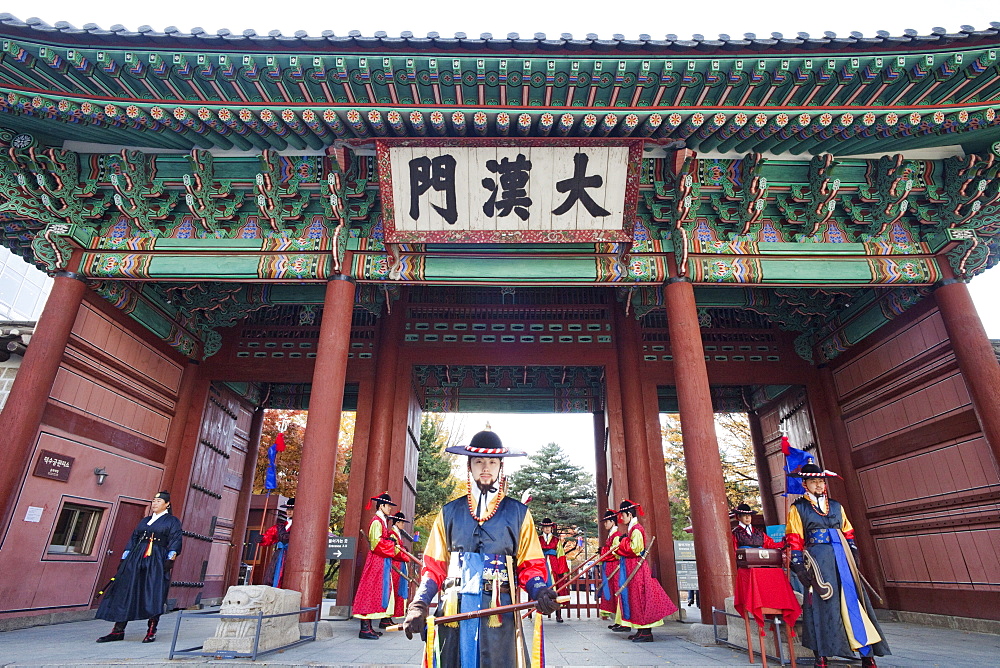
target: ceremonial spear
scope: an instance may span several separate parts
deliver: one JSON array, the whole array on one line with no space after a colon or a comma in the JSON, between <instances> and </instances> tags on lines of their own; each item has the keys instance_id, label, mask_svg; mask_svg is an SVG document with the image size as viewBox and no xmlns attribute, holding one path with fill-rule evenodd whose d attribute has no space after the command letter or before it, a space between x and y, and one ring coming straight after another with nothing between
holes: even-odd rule
<instances>
[{"instance_id":1,"label":"ceremonial spear","mask_svg":"<svg viewBox=\"0 0 1000 668\"><path fill-rule=\"evenodd\" d=\"M535 601L528 601L519 603L506 605L444 616L434 618L435 624L440 624L456 622L488 616L506 614L504 613L514 612L535 606ZM556 602L562 605L567 603L571 600L569 596L560 596L556 598ZM385 631L397 631L402 630L402 624L387 627Z\"/></svg>"},{"instance_id":2,"label":"ceremonial spear","mask_svg":"<svg viewBox=\"0 0 1000 668\"><path fill-rule=\"evenodd\" d=\"M644 549L643 554L638 564L631 574L626 579L622 586L612 596L619 596L625 589L638 572L644 562L650 553L650 549L655 542L657 536L653 536L648 546Z\"/></svg>"}]
</instances>

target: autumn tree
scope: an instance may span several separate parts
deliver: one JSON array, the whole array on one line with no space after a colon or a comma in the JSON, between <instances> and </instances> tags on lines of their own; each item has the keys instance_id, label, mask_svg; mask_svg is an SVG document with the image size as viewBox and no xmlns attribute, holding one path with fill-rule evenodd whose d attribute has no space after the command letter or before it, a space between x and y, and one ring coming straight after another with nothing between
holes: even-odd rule
<instances>
[{"instance_id":1,"label":"autumn tree","mask_svg":"<svg viewBox=\"0 0 1000 668\"><path fill-rule=\"evenodd\" d=\"M753 447L747 415L742 413L725 413L715 415L716 431L719 445L727 503L731 509L742 502L759 508L760 498ZM683 530L690 525L690 500L683 446L683 436L679 416L672 414L662 415L661 430L663 441L664 462L670 494L672 526L674 539L689 540L691 535Z\"/></svg>"}]
</instances>

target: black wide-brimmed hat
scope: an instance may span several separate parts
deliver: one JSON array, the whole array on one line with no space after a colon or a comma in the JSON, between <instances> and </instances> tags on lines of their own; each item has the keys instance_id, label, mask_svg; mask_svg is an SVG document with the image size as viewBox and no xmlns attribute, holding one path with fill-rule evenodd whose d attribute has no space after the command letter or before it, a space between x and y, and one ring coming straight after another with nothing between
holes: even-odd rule
<instances>
[{"instance_id":1,"label":"black wide-brimmed hat","mask_svg":"<svg viewBox=\"0 0 1000 668\"><path fill-rule=\"evenodd\" d=\"M813 463L809 463L804 465L796 472L789 474L792 477L797 477L806 479L813 478L841 477L838 474L832 471L824 469Z\"/></svg>"},{"instance_id":2,"label":"black wide-brimmed hat","mask_svg":"<svg viewBox=\"0 0 1000 668\"><path fill-rule=\"evenodd\" d=\"M555 527L556 523L551 520L552 519L546 517L541 521L541 525L542 527L549 526Z\"/></svg>"},{"instance_id":3,"label":"black wide-brimmed hat","mask_svg":"<svg viewBox=\"0 0 1000 668\"><path fill-rule=\"evenodd\" d=\"M493 431L485 430L479 432L473 436L469 444L447 447L445 452L473 457L499 457L526 456L525 452L504 447L500 438Z\"/></svg>"},{"instance_id":4,"label":"black wide-brimmed hat","mask_svg":"<svg viewBox=\"0 0 1000 668\"><path fill-rule=\"evenodd\" d=\"M381 494L377 496L371 497L369 502L366 505L366 510L371 508L372 504L380 505L385 504L393 506L397 506L397 503L392 502L391 497L387 490Z\"/></svg>"},{"instance_id":5,"label":"black wide-brimmed hat","mask_svg":"<svg viewBox=\"0 0 1000 668\"><path fill-rule=\"evenodd\" d=\"M618 514L615 510L610 508L606 508L603 514L600 519L603 521L610 521L617 522Z\"/></svg>"},{"instance_id":6,"label":"black wide-brimmed hat","mask_svg":"<svg viewBox=\"0 0 1000 668\"><path fill-rule=\"evenodd\" d=\"M405 514L401 511L399 511L394 514L388 516L388 519L391 519L397 522L410 522L405 518Z\"/></svg>"},{"instance_id":7,"label":"black wide-brimmed hat","mask_svg":"<svg viewBox=\"0 0 1000 668\"><path fill-rule=\"evenodd\" d=\"M625 499L620 503L618 513L626 512L630 512L634 515L638 514L643 517L644 513L641 504L628 499Z\"/></svg>"},{"instance_id":8,"label":"black wide-brimmed hat","mask_svg":"<svg viewBox=\"0 0 1000 668\"><path fill-rule=\"evenodd\" d=\"M740 503L731 513L735 515L748 514L754 514L755 512L750 505L745 503Z\"/></svg>"},{"instance_id":9,"label":"black wide-brimmed hat","mask_svg":"<svg viewBox=\"0 0 1000 668\"><path fill-rule=\"evenodd\" d=\"M289 510L293 510L295 505L295 497L289 497L286 502L278 508Z\"/></svg>"}]
</instances>

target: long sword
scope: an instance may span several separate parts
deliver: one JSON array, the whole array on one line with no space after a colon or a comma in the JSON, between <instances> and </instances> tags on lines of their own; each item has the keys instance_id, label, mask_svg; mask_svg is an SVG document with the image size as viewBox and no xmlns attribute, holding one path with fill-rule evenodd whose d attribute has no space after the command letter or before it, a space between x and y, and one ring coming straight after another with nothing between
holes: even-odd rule
<instances>
[{"instance_id":1,"label":"long sword","mask_svg":"<svg viewBox=\"0 0 1000 668\"><path fill-rule=\"evenodd\" d=\"M644 550L639 562L633 572L628 576L623 584L612 596L619 596L625 589L638 572L650 553L651 548L655 541L657 536L653 536L648 546Z\"/></svg>"}]
</instances>

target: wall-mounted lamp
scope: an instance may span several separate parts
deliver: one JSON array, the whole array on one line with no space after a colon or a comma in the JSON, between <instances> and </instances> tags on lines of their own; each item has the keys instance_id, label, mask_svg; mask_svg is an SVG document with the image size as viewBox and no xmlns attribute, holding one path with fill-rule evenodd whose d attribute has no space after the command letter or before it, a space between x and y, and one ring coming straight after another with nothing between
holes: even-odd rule
<instances>
[{"instance_id":1,"label":"wall-mounted lamp","mask_svg":"<svg viewBox=\"0 0 1000 668\"><path fill-rule=\"evenodd\" d=\"M99 467L94 469L94 474L97 478L97 483L99 486L104 484L105 480L109 475L104 467Z\"/></svg>"}]
</instances>

